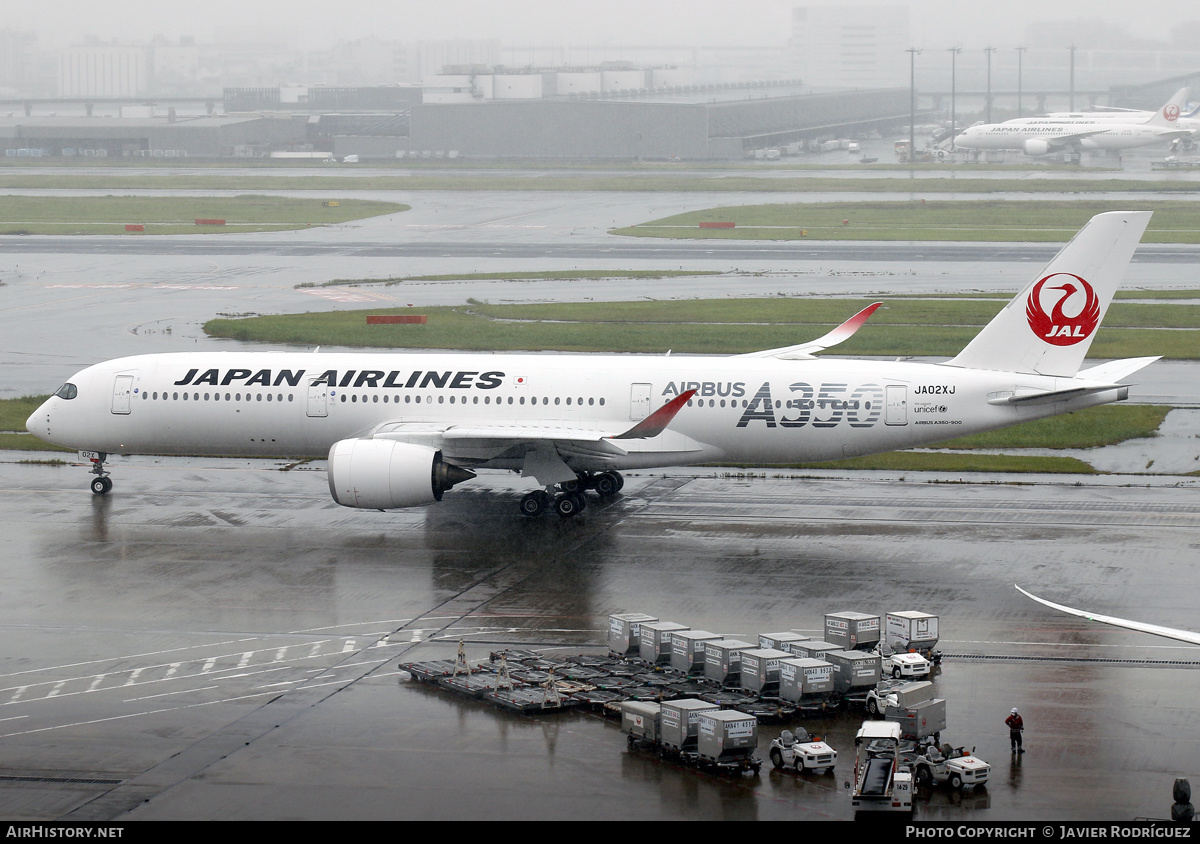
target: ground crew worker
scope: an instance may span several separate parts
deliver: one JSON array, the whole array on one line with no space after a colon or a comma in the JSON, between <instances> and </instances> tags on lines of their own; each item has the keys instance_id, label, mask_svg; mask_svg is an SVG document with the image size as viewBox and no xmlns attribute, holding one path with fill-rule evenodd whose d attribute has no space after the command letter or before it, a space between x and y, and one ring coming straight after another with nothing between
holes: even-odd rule
<instances>
[{"instance_id":1,"label":"ground crew worker","mask_svg":"<svg viewBox=\"0 0 1200 844\"><path fill-rule=\"evenodd\" d=\"M1013 753L1025 753L1022 744L1023 720L1018 712L1017 708L1014 707L1005 722L1010 730L1010 739Z\"/></svg>"}]
</instances>

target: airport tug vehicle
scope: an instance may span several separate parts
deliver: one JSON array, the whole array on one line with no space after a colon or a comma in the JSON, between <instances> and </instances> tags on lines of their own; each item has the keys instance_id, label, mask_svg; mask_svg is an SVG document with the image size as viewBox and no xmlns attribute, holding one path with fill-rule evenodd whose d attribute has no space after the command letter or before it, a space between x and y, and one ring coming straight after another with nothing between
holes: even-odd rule
<instances>
[{"instance_id":1,"label":"airport tug vehicle","mask_svg":"<svg viewBox=\"0 0 1200 844\"><path fill-rule=\"evenodd\" d=\"M974 747L969 752L963 747L954 748L948 743L939 748L935 745L929 746L925 752L917 756L914 764L915 774L918 785L927 786L946 783L951 789L960 790L968 787L985 788L990 772L990 765L974 755Z\"/></svg>"},{"instance_id":2,"label":"airport tug vehicle","mask_svg":"<svg viewBox=\"0 0 1200 844\"><path fill-rule=\"evenodd\" d=\"M885 675L890 674L893 678L909 680L929 678L932 668L932 663L926 657L914 651L902 651L894 649L881 642L874 651L881 656L881 673Z\"/></svg>"},{"instance_id":3,"label":"airport tug vehicle","mask_svg":"<svg viewBox=\"0 0 1200 844\"><path fill-rule=\"evenodd\" d=\"M899 723L887 721L865 721L856 736L856 755L852 796L852 805L856 814L874 812L913 812L913 775L906 767L902 769L900 752L901 730Z\"/></svg>"},{"instance_id":4,"label":"airport tug vehicle","mask_svg":"<svg viewBox=\"0 0 1200 844\"><path fill-rule=\"evenodd\" d=\"M795 734L791 731L785 730L771 742L769 757L775 769L793 767L798 772L810 771L819 774L832 772L838 752L818 737L809 735L803 728L798 728Z\"/></svg>"}]
</instances>

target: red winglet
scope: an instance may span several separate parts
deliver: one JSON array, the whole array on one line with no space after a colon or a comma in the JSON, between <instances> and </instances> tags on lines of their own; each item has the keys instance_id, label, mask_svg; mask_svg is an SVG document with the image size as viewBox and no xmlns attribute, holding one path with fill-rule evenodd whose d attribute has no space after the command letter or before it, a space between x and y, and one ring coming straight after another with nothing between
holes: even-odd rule
<instances>
[{"instance_id":1,"label":"red winglet","mask_svg":"<svg viewBox=\"0 0 1200 844\"><path fill-rule=\"evenodd\" d=\"M661 407L624 433L611 437L611 439L623 439L650 438L658 435L667 428L682 407L698 392L694 388L684 392Z\"/></svg>"}]
</instances>

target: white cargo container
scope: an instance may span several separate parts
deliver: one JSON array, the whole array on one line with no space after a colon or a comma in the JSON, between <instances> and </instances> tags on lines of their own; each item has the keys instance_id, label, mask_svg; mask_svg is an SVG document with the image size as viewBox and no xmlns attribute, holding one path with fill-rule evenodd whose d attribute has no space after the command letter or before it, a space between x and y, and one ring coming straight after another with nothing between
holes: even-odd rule
<instances>
[{"instance_id":1,"label":"white cargo container","mask_svg":"<svg viewBox=\"0 0 1200 844\"><path fill-rule=\"evenodd\" d=\"M823 659L825 653L831 651L842 650L841 646L822 640L811 639L803 641L790 643L788 649L794 654L801 657L808 658Z\"/></svg>"},{"instance_id":2,"label":"white cargo container","mask_svg":"<svg viewBox=\"0 0 1200 844\"><path fill-rule=\"evenodd\" d=\"M674 669L688 673L702 673L704 669L704 646L706 642L723 639L722 635L703 630L684 630L672 633L671 640L671 647L670 666Z\"/></svg>"},{"instance_id":3,"label":"white cargo container","mask_svg":"<svg viewBox=\"0 0 1200 844\"><path fill-rule=\"evenodd\" d=\"M790 631L763 634L759 634L758 641L758 648L768 648L790 652L789 643L809 640L809 637Z\"/></svg>"},{"instance_id":4,"label":"white cargo container","mask_svg":"<svg viewBox=\"0 0 1200 844\"><path fill-rule=\"evenodd\" d=\"M881 678L881 658L876 654L859 651L840 650L827 652L822 657L833 665L835 692L840 695L864 693L878 685Z\"/></svg>"},{"instance_id":5,"label":"white cargo container","mask_svg":"<svg viewBox=\"0 0 1200 844\"><path fill-rule=\"evenodd\" d=\"M721 708L716 704L691 698L662 702L660 712L660 722L661 742L664 748L679 752L694 752L697 746L699 717L701 713L717 711Z\"/></svg>"},{"instance_id":6,"label":"white cargo container","mask_svg":"<svg viewBox=\"0 0 1200 844\"><path fill-rule=\"evenodd\" d=\"M751 643L733 639L721 639L704 642L704 676L723 685L738 685L740 680L741 660L741 652L754 648Z\"/></svg>"},{"instance_id":7,"label":"white cargo container","mask_svg":"<svg viewBox=\"0 0 1200 844\"><path fill-rule=\"evenodd\" d=\"M656 664L668 663L671 657L672 637L674 632L690 629L685 625L666 621L642 622L639 632L639 654L642 660Z\"/></svg>"},{"instance_id":8,"label":"white cargo container","mask_svg":"<svg viewBox=\"0 0 1200 844\"><path fill-rule=\"evenodd\" d=\"M881 616L849 611L825 614L825 640L835 644L846 650L864 649L871 650L881 639Z\"/></svg>"},{"instance_id":9,"label":"white cargo container","mask_svg":"<svg viewBox=\"0 0 1200 844\"><path fill-rule=\"evenodd\" d=\"M610 651L618 655L623 656L640 651L640 624L659 621L657 617L639 613L624 613L609 616L609 630L608 643Z\"/></svg>"},{"instance_id":10,"label":"white cargo container","mask_svg":"<svg viewBox=\"0 0 1200 844\"><path fill-rule=\"evenodd\" d=\"M779 694L782 699L796 704L817 703L830 697L834 691L833 665L823 660L811 658L792 657L780 660L780 679Z\"/></svg>"},{"instance_id":11,"label":"white cargo container","mask_svg":"<svg viewBox=\"0 0 1200 844\"><path fill-rule=\"evenodd\" d=\"M778 696L780 680L780 660L790 657L787 652L768 648L751 648L741 652L740 688L749 692L767 696Z\"/></svg>"},{"instance_id":12,"label":"white cargo container","mask_svg":"<svg viewBox=\"0 0 1200 844\"><path fill-rule=\"evenodd\" d=\"M886 642L897 650L916 650L923 653L931 649L937 644L939 637L939 616L917 611L903 611L886 613Z\"/></svg>"},{"instance_id":13,"label":"white cargo container","mask_svg":"<svg viewBox=\"0 0 1200 844\"><path fill-rule=\"evenodd\" d=\"M717 710L698 714L697 754L702 761L718 765L750 766L757 770L753 754L757 747L757 719L753 716L730 710Z\"/></svg>"},{"instance_id":14,"label":"white cargo container","mask_svg":"<svg viewBox=\"0 0 1200 844\"><path fill-rule=\"evenodd\" d=\"M660 742L660 704L651 702L633 701L623 701L621 705L621 731L626 734L631 744L638 740L656 744Z\"/></svg>"}]
</instances>

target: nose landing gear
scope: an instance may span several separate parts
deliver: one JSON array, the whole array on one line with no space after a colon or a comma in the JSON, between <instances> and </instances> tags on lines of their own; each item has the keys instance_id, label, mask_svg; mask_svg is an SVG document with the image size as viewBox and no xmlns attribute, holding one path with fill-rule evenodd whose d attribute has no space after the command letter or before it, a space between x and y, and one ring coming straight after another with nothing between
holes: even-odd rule
<instances>
[{"instance_id":1,"label":"nose landing gear","mask_svg":"<svg viewBox=\"0 0 1200 844\"><path fill-rule=\"evenodd\" d=\"M105 495L112 489L113 483L107 472L104 469L104 461L107 454L94 452L90 454L89 459L92 464L91 473L96 476L91 482L91 491L96 495Z\"/></svg>"},{"instance_id":2,"label":"nose landing gear","mask_svg":"<svg viewBox=\"0 0 1200 844\"><path fill-rule=\"evenodd\" d=\"M565 482L554 487L532 491L522 498L519 506L521 514L528 517L535 517L551 507L563 518L573 517L585 509L587 502L583 492L590 489L595 491L602 500L617 494L623 486L624 480L619 472L610 471L596 474L588 473L579 473L576 480Z\"/></svg>"}]
</instances>

